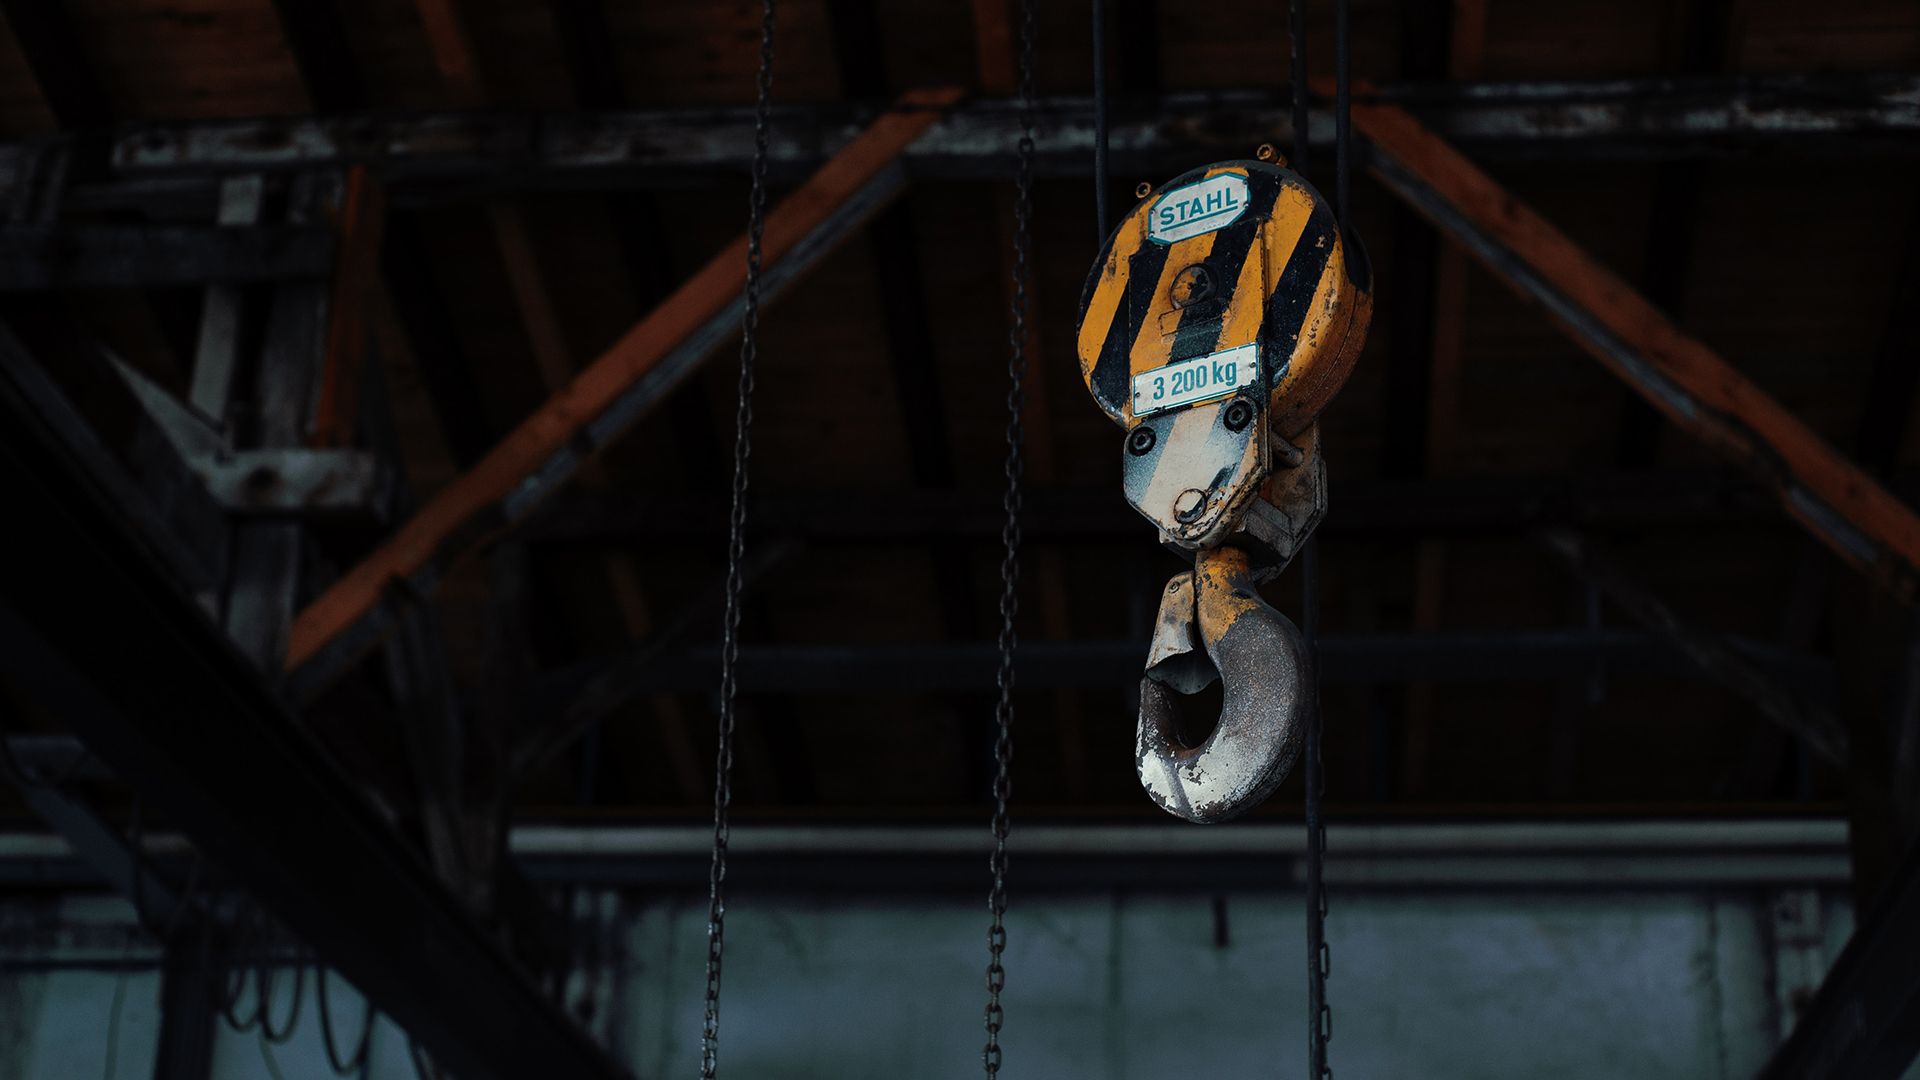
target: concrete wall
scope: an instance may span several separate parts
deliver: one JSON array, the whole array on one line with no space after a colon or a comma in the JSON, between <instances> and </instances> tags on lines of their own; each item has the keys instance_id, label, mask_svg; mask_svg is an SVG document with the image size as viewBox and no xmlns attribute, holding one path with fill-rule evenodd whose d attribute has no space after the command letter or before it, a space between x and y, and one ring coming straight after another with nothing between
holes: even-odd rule
<instances>
[{"instance_id":1,"label":"concrete wall","mask_svg":"<svg viewBox=\"0 0 1920 1080\"><path fill-rule=\"evenodd\" d=\"M1335 1075L1380 1080L1625 1077L1649 1080L1750 1077L1780 1036L1785 992L1819 974L1851 930L1851 913L1838 890L1727 887L1541 892L1494 889L1338 891L1330 923ZM1303 1075L1305 1029L1302 900L1298 893L1020 895L1009 918L1006 1075L1082 1079ZM981 900L764 893L739 896L730 915L722 1062L725 1075L773 1080L972 1077L979 1072L986 914ZM0 1078L27 1080L151 1076L159 995L152 950L117 899L0 901ZM602 889L577 895L582 968L569 987L570 1005L644 1077L698 1075L705 898L645 899ZM327 1077L309 980L299 1028L272 1056L285 1080ZM222 1032L217 1077L271 1077L256 1034ZM369 1077L412 1077L402 1034L382 1024ZM1782 941L1774 906L1785 897L1814 907L1804 941ZM356 997L336 979L332 996L341 1040L352 1039L361 1015ZM277 979L275 1017L291 1007L291 980Z\"/></svg>"}]
</instances>

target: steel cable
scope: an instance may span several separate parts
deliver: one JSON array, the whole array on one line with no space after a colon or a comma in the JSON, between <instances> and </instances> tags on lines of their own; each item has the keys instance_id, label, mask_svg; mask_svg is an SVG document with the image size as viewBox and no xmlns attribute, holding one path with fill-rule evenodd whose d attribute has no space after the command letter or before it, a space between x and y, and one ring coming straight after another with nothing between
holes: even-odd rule
<instances>
[{"instance_id":1,"label":"steel cable","mask_svg":"<svg viewBox=\"0 0 1920 1080\"><path fill-rule=\"evenodd\" d=\"M361 1070L370 1053L371 1041L376 1015L370 999L363 998L363 1029L352 1054L343 1059L337 1048L331 1014L327 985L327 968L323 965L316 965L316 1001L320 1023L322 1043L329 1063L336 1075L345 1077Z\"/></svg>"},{"instance_id":2,"label":"steel cable","mask_svg":"<svg viewBox=\"0 0 1920 1080\"><path fill-rule=\"evenodd\" d=\"M286 1043L292 1036L296 1028L304 1005L305 965L299 961L297 954L293 962L294 990L289 1014L277 1031L271 1021L270 1012L273 997L272 974L273 957L270 952L257 967L257 986L260 999L260 1031L267 1040L277 1045Z\"/></svg>"}]
</instances>

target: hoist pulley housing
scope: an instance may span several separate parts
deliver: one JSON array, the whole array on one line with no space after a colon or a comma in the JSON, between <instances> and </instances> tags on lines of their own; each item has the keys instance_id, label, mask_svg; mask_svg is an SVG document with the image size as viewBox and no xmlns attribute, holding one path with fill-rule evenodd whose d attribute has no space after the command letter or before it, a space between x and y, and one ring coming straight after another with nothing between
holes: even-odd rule
<instances>
[{"instance_id":1,"label":"hoist pulley housing","mask_svg":"<svg viewBox=\"0 0 1920 1080\"><path fill-rule=\"evenodd\" d=\"M1264 800L1287 776L1313 705L1311 651L1295 625L1261 598L1256 587L1285 569L1326 511L1326 481L1316 418L1344 383L1363 346L1372 311L1371 278L1364 254L1311 184L1281 165L1262 160L1225 162L1190 171L1142 199L1108 238L1082 295L1077 351L1083 378L1098 406L1125 431L1122 456L1124 497L1157 527L1162 544L1194 561L1164 589L1141 690L1135 757L1143 788L1164 810L1196 823L1228 820ZM1181 706L1218 678L1224 684L1220 712L1205 739L1187 742Z\"/></svg>"},{"instance_id":2,"label":"hoist pulley housing","mask_svg":"<svg viewBox=\"0 0 1920 1080\"><path fill-rule=\"evenodd\" d=\"M1272 485L1318 484L1313 421L1342 385L1362 348L1371 311L1371 277L1362 249L1342 236L1331 206L1296 172L1262 161L1229 161L1190 171L1139 202L1110 235L1082 295L1077 351L1083 379L1100 408L1124 430L1124 487L1128 501L1159 528L1164 543L1189 552L1216 545L1238 530L1261 578L1275 574L1318 519L1283 521L1264 508L1289 503Z\"/></svg>"}]
</instances>

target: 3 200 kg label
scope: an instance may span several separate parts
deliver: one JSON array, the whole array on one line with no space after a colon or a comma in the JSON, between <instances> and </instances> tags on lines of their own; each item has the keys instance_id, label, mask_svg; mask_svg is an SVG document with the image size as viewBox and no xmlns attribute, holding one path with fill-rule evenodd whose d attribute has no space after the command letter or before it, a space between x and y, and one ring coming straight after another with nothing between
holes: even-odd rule
<instances>
[{"instance_id":1,"label":"3 200 kg label","mask_svg":"<svg viewBox=\"0 0 1920 1080\"><path fill-rule=\"evenodd\" d=\"M1256 381L1259 369L1257 344L1252 343L1209 355L1174 363L1133 376L1132 388L1134 416L1141 416L1230 395Z\"/></svg>"}]
</instances>

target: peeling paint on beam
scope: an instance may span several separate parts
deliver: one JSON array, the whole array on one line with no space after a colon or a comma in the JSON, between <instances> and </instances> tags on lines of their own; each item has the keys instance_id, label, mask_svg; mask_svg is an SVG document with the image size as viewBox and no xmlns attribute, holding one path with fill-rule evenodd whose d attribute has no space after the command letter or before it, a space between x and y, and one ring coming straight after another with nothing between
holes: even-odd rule
<instances>
[{"instance_id":1,"label":"peeling paint on beam","mask_svg":"<svg viewBox=\"0 0 1920 1080\"><path fill-rule=\"evenodd\" d=\"M705 108L595 114L435 114L422 116L214 121L148 125L123 132L113 143L110 160L121 174L293 170L374 161L396 186L485 179L504 187L686 182L690 177L747 170L753 149L752 114L748 108ZM1440 135L1483 156L1683 157L1735 155L1787 144L1882 154L1920 154L1920 75L1846 74L1675 80L1400 85L1379 90L1368 100L1402 105ZM1116 168L1135 169L1198 155L1240 154L1291 129L1285 94L1241 90L1174 94L1116 104L1110 143ZM904 154L915 175L999 175L1007 171L1019 130L1016 105L1006 100L977 100L956 110ZM828 104L775 109L770 164L778 175L803 176L852 139L878 112L868 107ZM1061 96L1037 103L1038 165L1043 172L1078 175L1089 170L1094 131L1091 99ZM1331 141L1331 116L1316 110L1310 129L1315 142Z\"/></svg>"}]
</instances>

